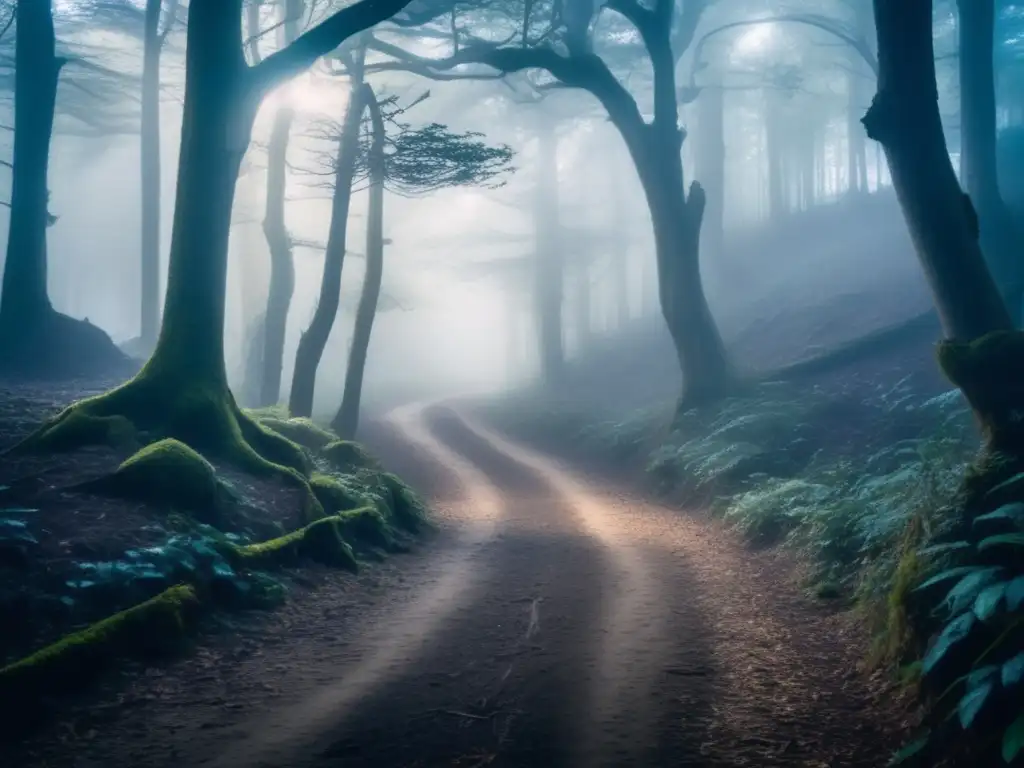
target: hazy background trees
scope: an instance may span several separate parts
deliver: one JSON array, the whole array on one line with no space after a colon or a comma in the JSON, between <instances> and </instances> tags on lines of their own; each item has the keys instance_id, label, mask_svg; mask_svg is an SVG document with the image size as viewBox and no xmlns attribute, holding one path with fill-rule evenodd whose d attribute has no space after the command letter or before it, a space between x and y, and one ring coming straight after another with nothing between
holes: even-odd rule
<instances>
[{"instance_id":1,"label":"hazy background trees","mask_svg":"<svg viewBox=\"0 0 1024 768\"><path fill-rule=\"evenodd\" d=\"M519 170L502 188L444 188L412 199L386 191L388 248L384 290L402 309L378 317L367 367L368 401L402 397L402 390L481 389L531 379L553 360L642 327L660 339L654 242L643 191L620 135L591 95L562 88L536 73L481 80L481 68L459 67L427 82L412 72L373 71L374 88L410 102L428 88L431 95L407 116L413 126L439 122L456 131L481 130L489 144L509 143ZM728 345L739 349L763 321L821 306L825 323L870 293L872 302L847 332L852 336L927 309L931 302L891 195L884 156L858 125L874 91L873 30L859 3L824 0L725 2L709 2L675 68L685 181L700 180L707 198L701 233L701 272L710 310ZM59 86L50 175L49 292L56 309L92 321L121 343L140 336L142 214L138 162L144 16L91 19L59 10L56 17L58 47L126 78L123 86L72 85L86 73L67 66ZM309 137L317 120L341 117L348 83L320 65L272 94L258 113L252 146L243 164L232 227L226 350L231 380L238 390L244 378L247 339L267 307L272 273L269 247L264 233L274 120L283 107L294 112L284 174L283 222L290 239L295 282L283 335L280 397L287 398L298 337L312 315L320 282L330 207L327 191L310 188L301 175L318 149ZM161 276L166 264L180 125L185 2L170 26L165 2L160 79ZM993 36L996 116L1004 154L1019 146L1024 65L1016 35L1024 24L1017 4L997 2ZM962 130L957 3L938 2L934 26L942 123L955 170L959 168ZM605 10L594 29L609 65L649 119L653 96L650 64L626 20ZM320 370L316 408L331 414L339 401L364 261L357 255L346 263L339 312L324 355L337 362ZM374 36L423 56L444 56L437 33L427 27L383 25ZM261 51L275 50L283 5L260 4ZM364 253L366 191L358 188L352 199L351 253ZM542 147L538 129L555 124L557 184L541 184L536 171L552 165L550 146ZM1019 220L1019 173L1000 179L1011 220ZM5 122L9 123L12 28L0 40L0 66L7 64ZM801 357L815 341L793 320L787 355ZM560 301L556 331L538 299L540 285ZM733 362L740 368L759 365L756 353L742 352ZM325 2L306 8L307 24L331 9ZM674 387L679 375L669 367L656 377ZM479 33L485 14L464 21ZM11 152L9 131L2 133L5 157ZM370 66L394 59L371 53ZM6 209L0 209L0 230L6 235ZM554 188L558 205L541 203Z\"/></svg>"}]
</instances>

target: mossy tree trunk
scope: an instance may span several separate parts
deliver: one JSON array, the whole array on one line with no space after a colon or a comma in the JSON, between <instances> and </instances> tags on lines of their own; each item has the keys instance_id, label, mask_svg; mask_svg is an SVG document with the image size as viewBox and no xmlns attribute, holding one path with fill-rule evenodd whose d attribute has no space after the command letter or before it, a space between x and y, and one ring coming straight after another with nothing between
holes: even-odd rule
<instances>
[{"instance_id":1,"label":"mossy tree trunk","mask_svg":"<svg viewBox=\"0 0 1024 768\"><path fill-rule=\"evenodd\" d=\"M277 109L272 126L267 155L267 178L266 201L263 229L270 255L271 272L263 338L262 371L258 404L265 407L279 403L288 313L294 291L295 277L291 238L286 225L285 215L287 165L287 153L294 112L290 105L285 104ZM304 0L282 0L282 36L284 45L290 44L298 35L299 24L304 14Z\"/></svg>"},{"instance_id":2,"label":"mossy tree trunk","mask_svg":"<svg viewBox=\"0 0 1024 768\"><path fill-rule=\"evenodd\" d=\"M53 221L48 210L48 170L59 77L66 60L57 56L51 0L22 0L15 5L14 137L9 229L0 305L0 365L6 372L39 375L77 375L121 364L126 360L105 333L86 322L79 322L54 310L49 298L47 280L47 228Z\"/></svg>"},{"instance_id":3,"label":"mossy tree trunk","mask_svg":"<svg viewBox=\"0 0 1024 768\"><path fill-rule=\"evenodd\" d=\"M320 290L317 306L309 325L299 340L289 400L289 409L292 415L308 417L312 414L317 371L338 312L351 198L351 191L359 145L359 131L368 93L362 83L362 60L365 49L360 49L356 54L355 68L350 72L351 90L341 133L335 171L331 218Z\"/></svg>"},{"instance_id":4,"label":"mossy tree trunk","mask_svg":"<svg viewBox=\"0 0 1024 768\"><path fill-rule=\"evenodd\" d=\"M1000 193L996 155L997 133L994 56L995 16L995 0L958 0L959 18L959 51L961 135L961 177L964 188L971 198L979 217L981 243L992 273L1013 317L1019 318L1024 296L1024 261L1021 257L1024 237Z\"/></svg>"},{"instance_id":5,"label":"mossy tree trunk","mask_svg":"<svg viewBox=\"0 0 1024 768\"><path fill-rule=\"evenodd\" d=\"M874 0L879 56L878 92L863 121L869 136L883 146L894 187L948 339L940 348L940 362L952 381L964 391L988 437L990 448L1021 450L1019 409L1024 402L1024 387L1020 384L1024 352L1011 318L984 259L978 240L977 218L969 198L961 191L947 150L940 117L934 60L932 0Z\"/></svg>"},{"instance_id":6,"label":"mossy tree trunk","mask_svg":"<svg viewBox=\"0 0 1024 768\"><path fill-rule=\"evenodd\" d=\"M363 99L371 115L372 139L368 156L369 170L369 199L367 221L366 267L363 286L357 310L346 373L342 403L331 424L336 433L344 439L354 439L358 426L365 367L382 284L384 253L383 222L383 206L385 163L385 125L379 104L370 85L365 83Z\"/></svg>"}]
</instances>

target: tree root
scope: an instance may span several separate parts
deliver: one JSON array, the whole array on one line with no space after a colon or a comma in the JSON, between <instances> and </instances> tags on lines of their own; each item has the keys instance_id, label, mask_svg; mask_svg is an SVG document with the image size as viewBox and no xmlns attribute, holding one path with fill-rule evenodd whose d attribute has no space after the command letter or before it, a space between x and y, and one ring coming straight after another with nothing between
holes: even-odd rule
<instances>
[{"instance_id":1,"label":"tree root","mask_svg":"<svg viewBox=\"0 0 1024 768\"><path fill-rule=\"evenodd\" d=\"M302 448L286 438L264 427L241 411L227 386L211 386L202 381L163 370L150 362L135 378L108 392L82 400L70 406L11 449L10 453L34 453L71 450L86 445L121 443L134 437L140 444L168 438L177 439L202 454L222 459L258 476L278 476L306 490L305 515L311 520L323 517L323 510L309 485L310 460Z\"/></svg>"}]
</instances>

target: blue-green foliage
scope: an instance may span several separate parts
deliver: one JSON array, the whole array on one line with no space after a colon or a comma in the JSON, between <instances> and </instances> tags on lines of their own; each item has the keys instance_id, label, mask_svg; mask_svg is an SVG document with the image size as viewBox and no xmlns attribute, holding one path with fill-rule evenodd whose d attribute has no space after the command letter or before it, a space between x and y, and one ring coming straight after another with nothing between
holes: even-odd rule
<instances>
[{"instance_id":1,"label":"blue-green foliage","mask_svg":"<svg viewBox=\"0 0 1024 768\"><path fill-rule=\"evenodd\" d=\"M186 582L208 589L220 600L256 607L275 603L283 597L284 586L260 572L236 570L229 560L228 545L249 543L248 537L230 533L222 533L210 525L189 523L179 518L189 528L183 532L168 532L168 538L161 544L144 548L126 550L119 559L104 561L80 561L75 563L76 573L64 582L66 593L60 597L64 605L75 606L82 602L98 601L134 602L156 594L177 583Z\"/></svg>"},{"instance_id":2,"label":"blue-green foliage","mask_svg":"<svg viewBox=\"0 0 1024 768\"><path fill-rule=\"evenodd\" d=\"M821 579L856 582L853 586L882 594L896 565L898 542L910 518L922 514L934 526L941 507L951 496L978 444L969 412L957 390L936 397L916 396L905 381L892 388L879 390L852 408L834 395L815 389L797 397L787 385L765 385L752 396L728 400L712 414L689 414L667 443L652 453L648 468L662 487L686 500L710 500L711 508L751 540L768 543L783 542L809 555ZM845 439L851 420L868 424L860 442Z\"/></svg>"}]
</instances>

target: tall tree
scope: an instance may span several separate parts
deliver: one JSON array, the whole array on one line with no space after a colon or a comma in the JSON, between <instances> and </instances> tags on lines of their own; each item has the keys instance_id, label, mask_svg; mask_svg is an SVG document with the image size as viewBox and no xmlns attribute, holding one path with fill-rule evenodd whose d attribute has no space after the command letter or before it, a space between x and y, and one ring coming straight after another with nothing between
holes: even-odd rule
<instances>
[{"instance_id":1,"label":"tall tree","mask_svg":"<svg viewBox=\"0 0 1024 768\"><path fill-rule=\"evenodd\" d=\"M365 100L371 119L371 142L367 155L369 187L366 239L366 268L363 287L358 304L345 379L342 402L331 423L332 427L343 439L354 439L357 430L364 375L370 340L383 278L384 254L383 216L384 185L386 169L385 145L386 133L381 107L371 86L365 83Z\"/></svg>"},{"instance_id":2,"label":"tall tree","mask_svg":"<svg viewBox=\"0 0 1024 768\"><path fill-rule=\"evenodd\" d=\"M173 436L258 471L282 471L281 463L305 471L305 457L290 444L263 430L239 410L228 387L224 356L224 330L228 241L235 184L260 102L272 89L309 68L321 56L335 49L341 42L400 11L409 0L365 0L338 11L285 47L251 68L245 61L241 36L243 0L192 0L189 8L183 124L166 302L158 345L138 376L111 392L72 405L21 444L25 449L105 439L111 417L123 417L143 432Z\"/></svg>"},{"instance_id":3,"label":"tall tree","mask_svg":"<svg viewBox=\"0 0 1024 768\"><path fill-rule=\"evenodd\" d=\"M308 417L312 414L317 371L337 316L345 255L352 187L359 150L359 132L363 114L372 91L363 82L365 47L361 43L348 59L347 68L350 80L350 93L343 124L337 136L337 153L334 163L334 176L331 215L324 265L317 305L308 327L302 334L299 341L289 397L289 410L292 415Z\"/></svg>"},{"instance_id":4,"label":"tall tree","mask_svg":"<svg viewBox=\"0 0 1024 768\"><path fill-rule=\"evenodd\" d=\"M416 56L391 45L375 46L396 59L395 69L405 68L423 74L444 73L462 65L481 64L503 73L543 70L562 87L585 89L600 102L627 146L640 179L651 214L656 248L660 310L674 342L682 375L682 395L679 402L680 411L720 397L732 386L733 374L721 338L708 306L701 281L699 258L700 233L706 200L703 189L695 182L686 190L681 153L685 132L679 125L679 102L692 99L694 94L678 88L675 75L678 61L691 42L708 0L688 0L677 15L674 0L658 0L650 8L634 0L613 0L604 6L629 21L637 42L649 59L653 75L653 119L646 120L633 95L618 79L607 62L593 51L594 5L586 0L576 0L555 6L552 20L541 23L532 2L517 7L518 18L523 20L515 43L491 44L469 35L470 42L462 46L458 32L449 41L453 54L442 60ZM551 45L549 41L556 40L565 54Z\"/></svg>"},{"instance_id":5,"label":"tall tree","mask_svg":"<svg viewBox=\"0 0 1024 768\"><path fill-rule=\"evenodd\" d=\"M275 113L267 150L267 192L263 229L270 254L271 271L267 305L263 326L262 372L258 405L269 406L277 404L280 398L287 319L294 289L295 277L291 238L286 225L285 211L288 144L295 111L289 103L283 103ZM282 0L280 21L282 44L286 46L296 39L305 10L305 0Z\"/></svg>"},{"instance_id":6,"label":"tall tree","mask_svg":"<svg viewBox=\"0 0 1024 768\"><path fill-rule=\"evenodd\" d=\"M959 11L959 49L961 136L961 176L963 184L979 215L981 243L991 269L1012 316L1019 318L1024 300L1024 262L1020 253L1024 239L1000 192L996 158L997 132L994 56L995 19L995 0L956 0Z\"/></svg>"},{"instance_id":7,"label":"tall tree","mask_svg":"<svg viewBox=\"0 0 1024 768\"><path fill-rule=\"evenodd\" d=\"M894 186L925 275L929 282L948 342L939 351L947 374L963 390L987 432L991 445L998 449L1019 438L1015 412L1022 398L1016 381L1004 382L982 375L993 361L981 365L973 353L992 354L992 345L973 346L979 338L997 339L1014 329L1013 323L986 265L978 239L978 221L969 197L961 191L948 153L939 110L933 38L932 0L874 0L878 41L879 70L878 91L863 121L869 137L883 145Z\"/></svg>"},{"instance_id":8,"label":"tall tree","mask_svg":"<svg viewBox=\"0 0 1024 768\"><path fill-rule=\"evenodd\" d=\"M164 0L146 0L144 24L143 63L141 90L141 131L140 154L141 184L141 237L140 348L148 354L154 348L159 330L160 304L160 224L161 202L160 116L161 79L160 74L161 54L167 38L175 23L179 7L179 0L169 0L165 8Z\"/></svg>"},{"instance_id":9,"label":"tall tree","mask_svg":"<svg viewBox=\"0 0 1024 768\"><path fill-rule=\"evenodd\" d=\"M0 364L8 371L49 374L80 373L125 362L125 358L102 330L58 313L50 302L47 284L47 228L54 220L48 210L48 180L49 158L60 72L68 60L57 56L52 0L20 0L15 7L14 145L12 163L11 212L0 306Z\"/></svg>"}]
</instances>

